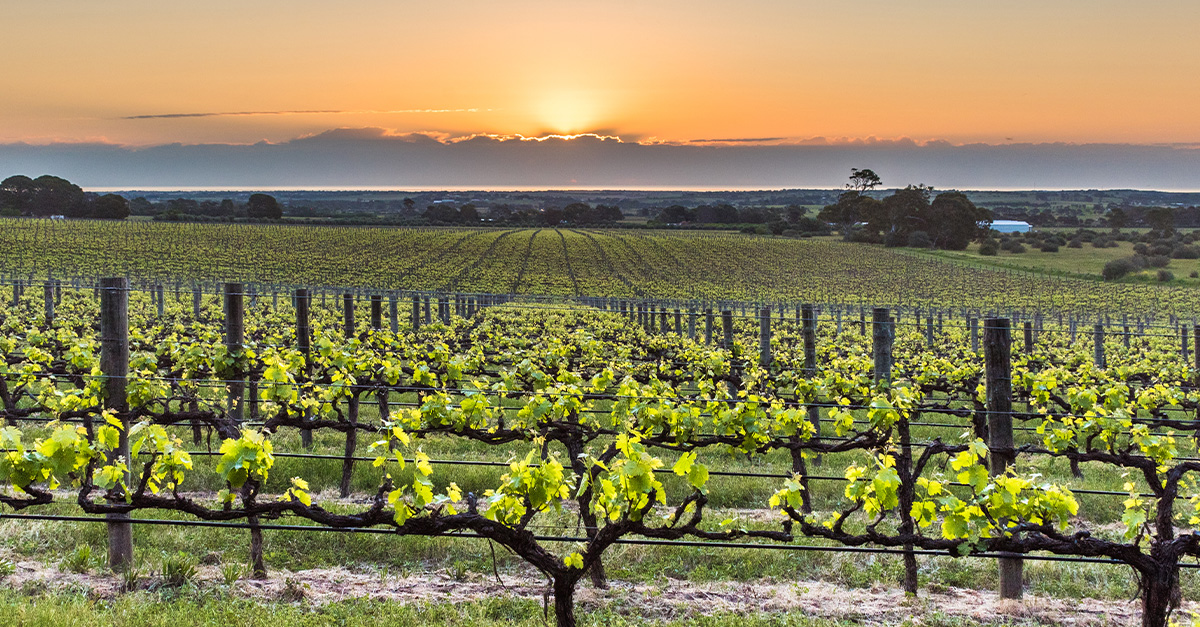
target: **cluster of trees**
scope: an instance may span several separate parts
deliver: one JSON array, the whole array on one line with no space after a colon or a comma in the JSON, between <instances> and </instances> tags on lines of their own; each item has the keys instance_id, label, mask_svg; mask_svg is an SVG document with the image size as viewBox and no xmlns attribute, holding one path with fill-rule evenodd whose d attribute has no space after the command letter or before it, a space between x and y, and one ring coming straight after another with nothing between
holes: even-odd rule
<instances>
[{"instance_id":1,"label":"cluster of trees","mask_svg":"<svg viewBox=\"0 0 1200 627\"><path fill-rule=\"evenodd\" d=\"M47 175L31 178L24 175L13 175L0 182L0 215L44 217L59 215L72 218L121 219L128 217L130 210L127 201L119 195L86 193L78 186L63 178Z\"/></svg>"},{"instance_id":2,"label":"cluster of trees","mask_svg":"<svg viewBox=\"0 0 1200 627\"><path fill-rule=\"evenodd\" d=\"M836 225L848 240L879 243L894 247L907 246L962 250L971 242L987 235L992 217L990 210L978 207L965 195L959 192L945 192L935 195L933 188L922 185L910 185L881 199L876 198L868 193L881 184L881 178L870 169L852 169L850 181L836 203L824 207L818 214L819 219Z\"/></svg>"}]
</instances>

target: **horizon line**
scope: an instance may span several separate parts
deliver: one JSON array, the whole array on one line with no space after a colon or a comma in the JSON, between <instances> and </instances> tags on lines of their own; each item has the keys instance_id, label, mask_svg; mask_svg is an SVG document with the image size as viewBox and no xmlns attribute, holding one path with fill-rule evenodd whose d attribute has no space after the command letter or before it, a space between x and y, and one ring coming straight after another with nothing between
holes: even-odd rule
<instances>
[{"instance_id":1,"label":"horizon line","mask_svg":"<svg viewBox=\"0 0 1200 627\"><path fill-rule=\"evenodd\" d=\"M161 193L178 192L182 193L195 192L211 193L222 192L238 193L255 192L392 192L431 193L440 192L453 193L474 192L489 193L580 192L652 192L731 193L809 191L845 191L844 187L772 187L750 186L552 186L526 185L472 186L233 186L80 186L87 192L103 193L136 192ZM1054 187L947 187L934 190L973 192L1106 192L1125 191L1182 194L1200 193L1200 188L1140 188L1118 187L1106 188ZM876 191L896 190L902 187L886 187Z\"/></svg>"}]
</instances>

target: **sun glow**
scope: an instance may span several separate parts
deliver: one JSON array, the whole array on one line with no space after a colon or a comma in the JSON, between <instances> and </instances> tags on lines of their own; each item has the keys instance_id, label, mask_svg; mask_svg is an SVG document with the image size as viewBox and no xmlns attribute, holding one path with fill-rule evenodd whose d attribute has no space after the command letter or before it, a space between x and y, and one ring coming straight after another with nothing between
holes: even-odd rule
<instances>
[{"instance_id":1,"label":"sun glow","mask_svg":"<svg viewBox=\"0 0 1200 627\"><path fill-rule=\"evenodd\" d=\"M557 90L543 94L537 102L536 111L538 118L548 129L561 134L576 134L587 131L596 125L600 116L600 105L593 94L582 90Z\"/></svg>"}]
</instances>

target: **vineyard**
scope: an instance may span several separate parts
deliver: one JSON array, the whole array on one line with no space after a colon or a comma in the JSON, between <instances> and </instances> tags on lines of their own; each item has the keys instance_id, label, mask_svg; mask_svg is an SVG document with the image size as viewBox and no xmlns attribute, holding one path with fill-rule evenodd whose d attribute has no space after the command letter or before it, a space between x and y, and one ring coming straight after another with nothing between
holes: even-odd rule
<instances>
[{"instance_id":1,"label":"vineyard","mask_svg":"<svg viewBox=\"0 0 1200 627\"><path fill-rule=\"evenodd\" d=\"M12 532L39 521L84 526L108 542L108 566L129 573L126 587L136 588L142 528L164 526L240 533L252 578L265 578L275 559L294 559L264 547L281 534L376 535L371 541L420 552L422 537L466 544L466 553L493 552L489 568L527 569L542 576L557 625L573 625L578 587L605 588L613 574L638 570L612 557L632 546L675 556L726 551L787 576L801 567L757 555L788 554L816 561L839 551L893 557L894 577L913 595L945 561L978 561L1005 598L1054 585L1070 571L1085 590L1100 587L1118 571L1136 575L1113 594L1141 597L1144 625L1165 626L1169 611L1200 591L1186 558L1200 557L1200 487L1195 483L1200 335L1176 316L1095 322L1049 315L1001 317L988 310L838 307L730 302L682 306L634 298L534 298L298 289L284 292L229 282L219 292L134 288L124 278L74 284L52 283L0 293L0 362L2 520ZM513 287L548 293L585 293L597 263L652 268L640 254L689 240L542 230L510 233L446 231L454 251L473 238L490 238L488 255L514 255ZM607 237L590 264L571 253L566 277L530 249L550 237L562 251ZM499 279L479 263L440 268L447 287ZM656 279L641 274L624 286L654 286ZM716 237L702 243L746 246L738 239Z\"/></svg>"},{"instance_id":2,"label":"vineyard","mask_svg":"<svg viewBox=\"0 0 1200 627\"><path fill-rule=\"evenodd\" d=\"M198 283L215 290L220 281L238 281L267 292L314 286L451 293L488 293L654 299L680 301L740 301L955 308L970 307L991 311L1047 311L1095 314L1191 316L1200 303L1194 290L1130 284L1112 284L964 264L872 246L832 241L757 237L731 233L614 231L570 229L401 229L0 219L0 264L8 282L38 283L49 277L70 280L76 277L127 276L137 285L164 284L173 290L188 289Z\"/></svg>"}]
</instances>

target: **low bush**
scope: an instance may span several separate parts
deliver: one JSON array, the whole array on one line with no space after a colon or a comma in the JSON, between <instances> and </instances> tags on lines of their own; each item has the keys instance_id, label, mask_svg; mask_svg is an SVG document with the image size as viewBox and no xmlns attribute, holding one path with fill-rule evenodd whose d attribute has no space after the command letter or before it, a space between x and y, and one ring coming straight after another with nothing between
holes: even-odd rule
<instances>
[{"instance_id":1,"label":"low bush","mask_svg":"<svg viewBox=\"0 0 1200 627\"><path fill-rule=\"evenodd\" d=\"M914 231L909 235L908 242L908 246L914 248L931 248L933 244L932 240L927 232L923 231Z\"/></svg>"},{"instance_id":2,"label":"low bush","mask_svg":"<svg viewBox=\"0 0 1200 627\"><path fill-rule=\"evenodd\" d=\"M1177 259L1200 259L1200 247L1187 244L1182 244L1175 247L1171 252L1171 257Z\"/></svg>"},{"instance_id":3,"label":"low bush","mask_svg":"<svg viewBox=\"0 0 1200 627\"><path fill-rule=\"evenodd\" d=\"M1105 264L1102 270L1102 275L1105 280L1116 280L1130 273L1135 272L1141 269L1138 263L1132 258L1120 258L1109 261Z\"/></svg>"}]
</instances>

